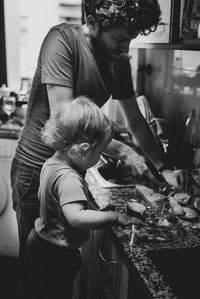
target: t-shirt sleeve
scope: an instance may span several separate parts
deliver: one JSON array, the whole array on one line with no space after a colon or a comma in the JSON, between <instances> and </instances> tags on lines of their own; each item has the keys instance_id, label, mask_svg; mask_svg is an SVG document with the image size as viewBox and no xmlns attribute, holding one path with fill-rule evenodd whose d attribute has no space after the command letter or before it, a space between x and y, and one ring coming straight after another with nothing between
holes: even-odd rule
<instances>
[{"instance_id":1,"label":"t-shirt sleeve","mask_svg":"<svg viewBox=\"0 0 200 299\"><path fill-rule=\"evenodd\" d=\"M124 100L133 97L135 97L135 93L133 85L130 61L129 57L126 55L122 55L117 63L113 65L114 82L114 86L112 94L112 98L115 99L120 100Z\"/></svg>"},{"instance_id":2,"label":"t-shirt sleeve","mask_svg":"<svg viewBox=\"0 0 200 299\"><path fill-rule=\"evenodd\" d=\"M68 34L63 32L58 29L51 29L45 38L41 48L40 58L41 56L42 78L42 83L56 84L66 86L72 88L73 86L73 60L72 41L72 37L70 31Z\"/></svg>"},{"instance_id":3,"label":"t-shirt sleeve","mask_svg":"<svg viewBox=\"0 0 200 299\"><path fill-rule=\"evenodd\" d=\"M86 187L82 180L79 176L75 174L71 174L70 176L68 175L63 175L57 180L56 185L57 192L60 204L60 206L63 206L71 202L75 202L82 201L87 202Z\"/></svg>"}]
</instances>

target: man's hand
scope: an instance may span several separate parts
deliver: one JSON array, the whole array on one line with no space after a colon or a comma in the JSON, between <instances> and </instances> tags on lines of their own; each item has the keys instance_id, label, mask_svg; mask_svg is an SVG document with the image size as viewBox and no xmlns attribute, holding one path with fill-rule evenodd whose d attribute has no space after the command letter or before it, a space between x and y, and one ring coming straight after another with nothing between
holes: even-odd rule
<instances>
[{"instance_id":1,"label":"man's hand","mask_svg":"<svg viewBox=\"0 0 200 299\"><path fill-rule=\"evenodd\" d=\"M120 169L122 173L124 178L128 178L132 177L136 178L139 174L138 169L132 164L130 164L130 161L126 160L123 161L119 160L117 164L117 168L119 168Z\"/></svg>"},{"instance_id":2,"label":"man's hand","mask_svg":"<svg viewBox=\"0 0 200 299\"><path fill-rule=\"evenodd\" d=\"M187 192L190 190L191 186L191 181L190 176L188 172L189 171L183 170L169 170L167 169L162 172L162 175L166 182L170 185L181 191L183 191Z\"/></svg>"}]
</instances>

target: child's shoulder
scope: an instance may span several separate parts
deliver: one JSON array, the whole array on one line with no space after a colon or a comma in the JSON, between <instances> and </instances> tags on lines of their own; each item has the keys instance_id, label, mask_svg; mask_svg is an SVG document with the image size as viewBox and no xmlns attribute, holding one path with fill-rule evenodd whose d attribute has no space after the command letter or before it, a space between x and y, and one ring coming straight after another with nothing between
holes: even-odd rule
<instances>
[{"instance_id":1,"label":"child's shoulder","mask_svg":"<svg viewBox=\"0 0 200 299\"><path fill-rule=\"evenodd\" d=\"M42 168L43 170L48 169L56 175L58 176L59 175L68 176L72 178L83 179L83 174L82 174L72 167L67 163L65 161L65 163L59 160L55 159L51 157L52 158L47 159L44 164Z\"/></svg>"}]
</instances>

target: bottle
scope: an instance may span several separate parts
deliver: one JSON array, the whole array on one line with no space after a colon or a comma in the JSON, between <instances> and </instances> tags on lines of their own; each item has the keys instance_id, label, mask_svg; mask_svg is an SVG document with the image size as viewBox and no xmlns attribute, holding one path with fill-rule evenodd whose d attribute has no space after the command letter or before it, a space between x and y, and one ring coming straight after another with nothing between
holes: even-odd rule
<instances>
[{"instance_id":1,"label":"bottle","mask_svg":"<svg viewBox=\"0 0 200 299\"><path fill-rule=\"evenodd\" d=\"M200 148L200 110L199 113L197 120L196 136L196 147L199 148Z\"/></svg>"},{"instance_id":2,"label":"bottle","mask_svg":"<svg viewBox=\"0 0 200 299\"><path fill-rule=\"evenodd\" d=\"M197 37L199 40L200 36L200 23L199 21L197 32Z\"/></svg>"},{"instance_id":3,"label":"bottle","mask_svg":"<svg viewBox=\"0 0 200 299\"><path fill-rule=\"evenodd\" d=\"M191 145L193 147L195 147L196 143L196 139L197 125L197 120L195 108L194 110L193 108L189 116L186 121L185 126L185 143Z\"/></svg>"},{"instance_id":4,"label":"bottle","mask_svg":"<svg viewBox=\"0 0 200 299\"><path fill-rule=\"evenodd\" d=\"M200 168L200 148L198 147L195 152L193 159L193 168L196 169Z\"/></svg>"}]
</instances>

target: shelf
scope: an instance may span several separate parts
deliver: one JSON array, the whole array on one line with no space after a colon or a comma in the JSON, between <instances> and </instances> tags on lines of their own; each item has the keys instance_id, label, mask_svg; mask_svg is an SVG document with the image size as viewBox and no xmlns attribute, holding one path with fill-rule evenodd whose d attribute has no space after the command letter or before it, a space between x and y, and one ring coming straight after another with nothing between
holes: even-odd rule
<instances>
[{"instance_id":1,"label":"shelf","mask_svg":"<svg viewBox=\"0 0 200 299\"><path fill-rule=\"evenodd\" d=\"M144 43L138 44L140 43L134 44L133 43L130 47L130 49L135 49L139 48L144 49L157 49L174 50L188 50L195 51L200 50L200 41L197 43L191 44L188 42L184 41L184 44L183 42L179 43L169 44L150 43Z\"/></svg>"},{"instance_id":2,"label":"shelf","mask_svg":"<svg viewBox=\"0 0 200 299\"><path fill-rule=\"evenodd\" d=\"M194 46L198 46L200 50L200 39L181 39L180 42L181 44L186 45Z\"/></svg>"},{"instance_id":3,"label":"shelf","mask_svg":"<svg viewBox=\"0 0 200 299\"><path fill-rule=\"evenodd\" d=\"M164 7L165 2L159 0L162 5L163 11L166 18L170 21L165 23L169 24L168 23L172 25L169 29L169 37L168 42L166 38L165 40L166 42L157 43L158 39L157 38L155 43L153 38L151 41L152 33L150 36L149 34L149 39L145 39L140 42L140 40L136 42L132 41L129 48L154 49L179 50L196 51L200 51L200 39L181 39L180 36L180 21L182 17L182 13L184 1L182 0L170 0L171 5L171 9L169 13L169 7L165 5Z\"/></svg>"}]
</instances>

